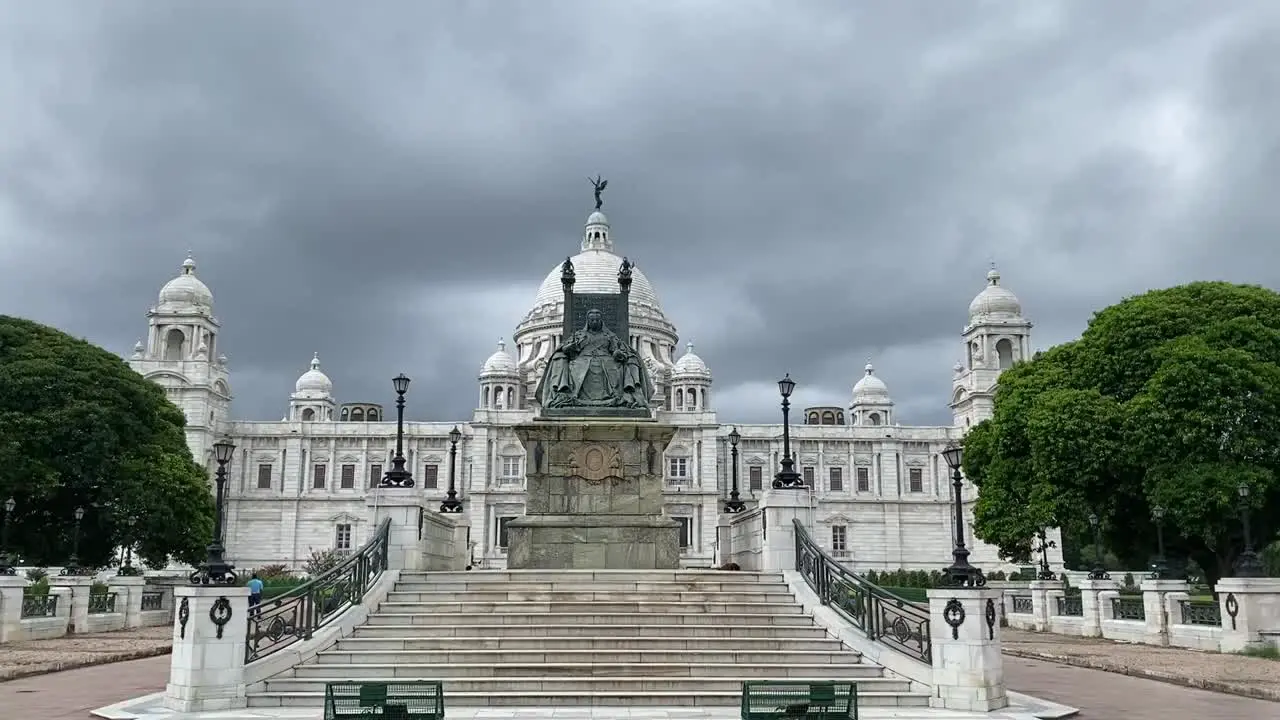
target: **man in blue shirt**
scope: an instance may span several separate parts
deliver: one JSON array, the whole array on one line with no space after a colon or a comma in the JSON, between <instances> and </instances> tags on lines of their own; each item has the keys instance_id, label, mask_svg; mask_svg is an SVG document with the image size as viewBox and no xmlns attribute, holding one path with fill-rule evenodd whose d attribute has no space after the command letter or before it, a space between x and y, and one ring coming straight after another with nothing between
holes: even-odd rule
<instances>
[{"instance_id":1,"label":"man in blue shirt","mask_svg":"<svg viewBox=\"0 0 1280 720\"><path fill-rule=\"evenodd\" d=\"M249 591L249 604L251 612L260 604L263 587L263 583L255 572L251 577L247 584Z\"/></svg>"}]
</instances>

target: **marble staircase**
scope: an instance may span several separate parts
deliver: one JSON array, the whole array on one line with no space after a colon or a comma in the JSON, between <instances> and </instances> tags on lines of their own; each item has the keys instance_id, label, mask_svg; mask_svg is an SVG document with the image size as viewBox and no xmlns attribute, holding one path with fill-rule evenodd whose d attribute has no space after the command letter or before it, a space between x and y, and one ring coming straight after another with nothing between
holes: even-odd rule
<instances>
[{"instance_id":1,"label":"marble staircase","mask_svg":"<svg viewBox=\"0 0 1280 720\"><path fill-rule=\"evenodd\" d=\"M929 697L841 643L804 613L779 574L711 571L624 571L517 570L456 572L407 572L365 624L308 663L300 665L250 691L250 707L320 707L326 681L441 679L449 706L736 706L743 679L836 679L857 681L863 706L926 707Z\"/></svg>"}]
</instances>

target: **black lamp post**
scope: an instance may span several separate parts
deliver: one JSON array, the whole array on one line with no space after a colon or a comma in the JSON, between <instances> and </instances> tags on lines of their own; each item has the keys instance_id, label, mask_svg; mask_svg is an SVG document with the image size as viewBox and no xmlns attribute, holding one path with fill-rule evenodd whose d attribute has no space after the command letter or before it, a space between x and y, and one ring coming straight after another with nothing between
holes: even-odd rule
<instances>
[{"instance_id":1,"label":"black lamp post","mask_svg":"<svg viewBox=\"0 0 1280 720\"><path fill-rule=\"evenodd\" d=\"M1087 577L1092 580L1109 580L1110 576L1104 567L1102 553L1102 544L1100 522L1098 515L1094 513L1090 513L1088 517L1088 521L1092 527L1094 540L1094 564Z\"/></svg>"},{"instance_id":2,"label":"black lamp post","mask_svg":"<svg viewBox=\"0 0 1280 720\"><path fill-rule=\"evenodd\" d=\"M447 497L441 504L440 513L451 514L461 513L463 509L462 502L457 499L456 484L457 446L462 434L456 426L449 432L450 446L450 458L449 481Z\"/></svg>"},{"instance_id":3,"label":"black lamp post","mask_svg":"<svg viewBox=\"0 0 1280 720\"><path fill-rule=\"evenodd\" d=\"M132 565L132 547L134 540L133 532L137 521L136 516L131 515L126 518L125 523L128 529L127 532L125 551L125 559L117 574L120 576L135 576L140 574L139 570Z\"/></svg>"},{"instance_id":4,"label":"black lamp post","mask_svg":"<svg viewBox=\"0 0 1280 720\"><path fill-rule=\"evenodd\" d=\"M0 528L0 576L11 576L16 574L15 564L15 558L9 551L9 544L11 516L16 507L16 501L10 496L3 504L3 524Z\"/></svg>"},{"instance_id":5,"label":"black lamp post","mask_svg":"<svg viewBox=\"0 0 1280 720\"><path fill-rule=\"evenodd\" d=\"M91 569L87 568L81 566L78 556L78 550L81 531L81 524L85 514L84 508L79 506L75 508L73 515L75 523L73 533L73 540L72 551L66 567L62 568L60 574L66 576L81 576L91 574Z\"/></svg>"},{"instance_id":6,"label":"black lamp post","mask_svg":"<svg viewBox=\"0 0 1280 720\"><path fill-rule=\"evenodd\" d=\"M393 379L393 386L397 395L396 403L397 413L397 427L396 448L392 463L392 468L384 476L380 483L380 487L387 488L412 488L414 484L411 472L405 468L405 459L403 453L403 438L405 401L404 397L410 382L408 377L402 373Z\"/></svg>"},{"instance_id":7,"label":"black lamp post","mask_svg":"<svg viewBox=\"0 0 1280 720\"><path fill-rule=\"evenodd\" d=\"M1264 573L1264 567L1253 545L1251 526L1250 508L1248 500L1250 492L1249 485L1240 482L1237 489L1240 500L1239 507L1244 540L1244 549L1235 562L1234 569L1236 577L1262 577Z\"/></svg>"},{"instance_id":8,"label":"black lamp post","mask_svg":"<svg viewBox=\"0 0 1280 720\"><path fill-rule=\"evenodd\" d=\"M789 426L789 414L790 404L789 399L795 387L795 382L791 380L788 373L782 380L777 382L782 399L781 405L784 424L783 431L784 450L780 469L772 483L773 489L798 489L804 487L801 475L795 471L790 449Z\"/></svg>"},{"instance_id":9,"label":"black lamp post","mask_svg":"<svg viewBox=\"0 0 1280 720\"><path fill-rule=\"evenodd\" d=\"M724 513L736 513L743 512L746 508L745 503L740 499L739 484L738 445L741 437L735 426L728 435L731 448L731 490L729 498L724 507Z\"/></svg>"},{"instance_id":10,"label":"black lamp post","mask_svg":"<svg viewBox=\"0 0 1280 720\"><path fill-rule=\"evenodd\" d=\"M944 570L943 582L951 586L960 587L985 587L986 580L981 570L971 565L968 560L969 554L964 542L964 524L962 500L962 479L961 468L963 456L962 444L952 442L941 453L952 472L955 536L952 565Z\"/></svg>"},{"instance_id":11,"label":"black lamp post","mask_svg":"<svg viewBox=\"0 0 1280 720\"><path fill-rule=\"evenodd\" d=\"M1163 530L1163 521L1165 514L1165 510L1160 504L1151 508L1152 517L1155 522L1157 538L1157 553L1149 575L1150 579L1165 579L1169 576L1165 554L1165 548Z\"/></svg>"},{"instance_id":12,"label":"black lamp post","mask_svg":"<svg viewBox=\"0 0 1280 720\"><path fill-rule=\"evenodd\" d=\"M215 479L216 490L215 497L215 523L213 540L207 547L207 558L189 578L193 584L231 584L235 582L234 566L226 561L223 539L226 474L226 465L233 457L236 445L225 439L219 441L213 445L214 458L217 464Z\"/></svg>"},{"instance_id":13,"label":"black lamp post","mask_svg":"<svg viewBox=\"0 0 1280 720\"><path fill-rule=\"evenodd\" d=\"M1042 527L1038 533L1038 545L1036 549L1040 557L1040 568L1037 576L1039 580L1055 580L1056 576L1050 569L1047 553L1049 549L1056 547L1056 543L1047 538L1047 529Z\"/></svg>"}]
</instances>

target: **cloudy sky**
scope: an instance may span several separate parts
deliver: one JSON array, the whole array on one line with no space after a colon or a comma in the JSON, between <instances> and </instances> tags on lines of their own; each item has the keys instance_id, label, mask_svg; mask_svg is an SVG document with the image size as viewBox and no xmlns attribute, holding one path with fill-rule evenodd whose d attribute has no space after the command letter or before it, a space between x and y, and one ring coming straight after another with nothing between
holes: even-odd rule
<instances>
[{"instance_id":1,"label":"cloudy sky","mask_svg":"<svg viewBox=\"0 0 1280 720\"><path fill-rule=\"evenodd\" d=\"M191 249L225 327L221 347L231 356L237 418L272 419L283 415L294 381L317 351L341 401L390 401L392 375L411 375L411 417L465 420L476 402L475 373L500 336L510 336L548 270L576 249L592 197L584 176L602 172L617 249L641 263L671 318L714 370L721 419L753 423L777 418L776 378L790 371L801 403L845 403L867 357L873 358L908 423L942 423L966 308L993 259L1036 325L1034 346L1045 347L1078 336L1093 311L1145 289L1205 278L1280 286L1280 3L1270 0L1022 0L919 1L784 0L320 2L42 0L5 3L0 18L0 312L37 319L125 354L146 329L145 311Z\"/></svg>"}]
</instances>

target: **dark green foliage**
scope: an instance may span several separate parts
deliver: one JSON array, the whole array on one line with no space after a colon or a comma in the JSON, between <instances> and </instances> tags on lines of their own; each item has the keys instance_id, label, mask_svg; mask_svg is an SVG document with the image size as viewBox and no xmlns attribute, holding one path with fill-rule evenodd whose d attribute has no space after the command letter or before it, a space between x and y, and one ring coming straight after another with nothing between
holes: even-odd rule
<instances>
[{"instance_id":1,"label":"dark green foliage","mask_svg":"<svg viewBox=\"0 0 1280 720\"><path fill-rule=\"evenodd\" d=\"M199 562L211 537L214 511L206 474L193 460L185 441L183 414L166 399L161 388L138 375L114 354L48 327L17 318L0 316L0 468L0 497L13 496L17 503L10 535L11 544L24 563L46 565L64 564L72 552L75 507L83 507L78 560L89 568L110 565L115 546L134 541L138 558L150 567L163 566L170 555L189 563ZM138 519L131 533L125 521L130 515Z\"/></svg>"},{"instance_id":2,"label":"dark green foliage","mask_svg":"<svg viewBox=\"0 0 1280 720\"><path fill-rule=\"evenodd\" d=\"M975 533L1015 562L1031 560L1031 540L1041 526L1061 526L1065 543L1091 546L1085 551L1063 548L1077 566L1090 567L1094 556L1090 512L1100 516L1107 568L1147 566L1156 546L1151 508L1158 504L1167 509L1164 523L1170 566L1179 567L1194 559L1210 584L1228 571L1243 545L1236 487L1248 484L1256 542L1263 547L1280 527L1280 294L1260 287L1203 282L1142 294L1096 313L1082 337L1016 365L1001 375L993 418L974 427L966 440L965 472L981 489L975 513Z\"/></svg>"},{"instance_id":3,"label":"dark green foliage","mask_svg":"<svg viewBox=\"0 0 1280 720\"><path fill-rule=\"evenodd\" d=\"M323 574L345 560L347 555L335 549L313 549L309 557L304 564L304 570L307 575L314 578Z\"/></svg>"}]
</instances>

